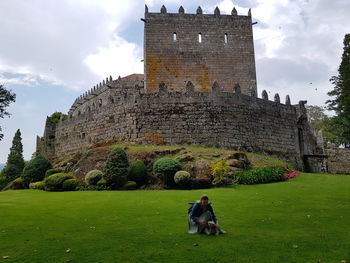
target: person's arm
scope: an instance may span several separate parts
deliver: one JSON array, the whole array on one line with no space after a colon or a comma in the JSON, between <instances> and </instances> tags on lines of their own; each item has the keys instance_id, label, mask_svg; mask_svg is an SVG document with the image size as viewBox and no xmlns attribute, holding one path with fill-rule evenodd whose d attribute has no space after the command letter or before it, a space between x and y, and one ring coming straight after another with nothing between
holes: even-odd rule
<instances>
[{"instance_id":1,"label":"person's arm","mask_svg":"<svg viewBox=\"0 0 350 263\"><path fill-rule=\"evenodd\" d=\"M198 203L196 203L194 204L193 205L190 213L190 217L194 222L198 223L199 220L198 211L200 207Z\"/></svg>"},{"instance_id":2,"label":"person's arm","mask_svg":"<svg viewBox=\"0 0 350 263\"><path fill-rule=\"evenodd\" d=\"M217 223L218 220L217 219L213 210L213 209L211 205L207 205L209 206L207 207L210 212L211 212L214 222Z\"/></svg>"}]
</instances>

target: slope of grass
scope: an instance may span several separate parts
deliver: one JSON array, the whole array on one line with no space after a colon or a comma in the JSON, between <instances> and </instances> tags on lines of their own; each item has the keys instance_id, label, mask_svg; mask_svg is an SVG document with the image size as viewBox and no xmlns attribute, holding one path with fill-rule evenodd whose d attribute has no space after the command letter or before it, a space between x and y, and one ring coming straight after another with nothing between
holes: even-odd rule
<instances>
[{"instance_id":1,"label":"slope of grass","mask_svg":"<svg viewBox=\"0 0 350 263\"><path fill-rule=\"evenodd\" d=\"M5 262L172 262L336 262L350 262L350 176L310 174L303 174L298 177L286 182L262 185L242 186L190 191L152 191L66 192L58 193L29 190L0 192L0 261L3 256L10 256ZM187 201L195 201L204 192L208 194L221 224L228 234L220 236L187 235Z\"/></svg>"},{"instance_id":2,"label":"slope of grass","mask_svg":"<svg viewBox=\"0 0 350 263\"><path fill-rule=\"evenodd\" d=\"M158 151L175 150L179 150L179 152L175 154L169 154L166 156L173 158L177 158L186 154L192 154L195 160L202 159L206 160L211 161L223 158L226 155L238 151L229 150L220 148L200 146L186 145L163 145L141 144L135 144L120 143L112 145L113 148L120 147L125 148L129 156L137 154L138 152L147 151L151 152ZM252 153L246 153L249 160L254 168L258 167L271 166L293 167L294 165L270 156L262 154Z\"/></svg>"}]
</instances>

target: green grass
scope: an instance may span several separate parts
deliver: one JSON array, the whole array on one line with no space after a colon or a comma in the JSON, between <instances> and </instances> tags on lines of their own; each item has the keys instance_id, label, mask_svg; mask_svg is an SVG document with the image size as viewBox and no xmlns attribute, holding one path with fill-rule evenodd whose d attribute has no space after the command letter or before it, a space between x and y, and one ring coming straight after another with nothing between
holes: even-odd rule
<instances>
[{"instance_id":1,"label":"green grass","mask_svg":"<svg viewBox=\"0 0 350 263\"><path fill-rule=\"evenodd\" d=\"M242 186L190 191L127 191L93 192L66 192L58 193L29 190L0 192L0 261L9 262L159 262L294 262L350 262L350 176L310 174L303 174L295 179L285 182L262 185ZM187 201L197 200L202 193L208 193L222 227L228 234L220 236L187 235ZM6 261L2 256L11 256ZM69 247L70 253L65 252Z\"/></svg>"}]
</instances>

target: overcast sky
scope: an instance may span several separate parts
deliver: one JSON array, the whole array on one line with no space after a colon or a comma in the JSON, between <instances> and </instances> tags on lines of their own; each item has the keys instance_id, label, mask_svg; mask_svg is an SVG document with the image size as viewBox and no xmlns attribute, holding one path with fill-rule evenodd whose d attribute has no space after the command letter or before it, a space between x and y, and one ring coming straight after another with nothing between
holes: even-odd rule
<instances>
[{"instance_id":1,"label":"overcast sky","mask_svg":"<svg viewBox=\"0 0 350 263\"><path fill-rule=\"evenodd\" d=\"M22 133L25 159L29 160L35 149L36 134L42 136L46 117L56 111L67 112L76 97L110 75L114 78L134 73L143 73L143 23L139 19L143 17L145 1L141 0L18 0L0 0L0 36L0 83L17 93L17 101L7 109L13 114L10 118L0 119L5 138L0 143L0 163L5 163L14 133L19 128ZM263 89L268 90L271 99L277 91L282 99L289 93L293 104L301 100L308 100L309 105L323 105L327 99L327 93L332 87L328 79L336 74L341 58L344 34L350 33L349 13L350 7L350 0L264 0L191 0L145 0L150 12L158 12L164 3L169 12L177 12L181 4L187 13L194 13L199 4L206 13L214 13L215 6L219 6L222 13L230 13L235 6L239 14L244 15L252 8L253 21L259 22L254 27L255 50L258 90L259 98Z\"/></svg>"}]
</instances>

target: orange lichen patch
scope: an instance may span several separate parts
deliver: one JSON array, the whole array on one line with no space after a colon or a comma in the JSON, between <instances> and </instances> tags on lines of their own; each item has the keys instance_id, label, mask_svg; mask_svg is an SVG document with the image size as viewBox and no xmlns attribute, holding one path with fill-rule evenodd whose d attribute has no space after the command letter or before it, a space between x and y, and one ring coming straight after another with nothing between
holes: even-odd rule
<instances>
[{"instance_id":1,"label":"orange lichen patch","mask_svg":"<svg viewBox=\"0 0 350 263\"><path fill-rule=\"evenodd\" d=\"M201 66L200 64L200 69L201 73L200 76L197 77L197 81L199 85L199 87L198 91L205 92L209 92L211 91L211 87L209 79L209 71L207 66L202 64Z\"/></svg>"},{"instance_id":2,"label":"orange lichen patch","mask_svg":"<svg viewBox=\"0 0 350 263\"><path fill-rule=\"evenodd\" d=\"M164 144L165 140L164 136L160 133L156 132L149 132L148 134L147 132L143 139L144 142L158 144L156 145Z\"/></svg>"},{"instance_id":3,"label":"orange lichen patch","mask_svg":"<svg viewBox=\"0 0 350 263\"><path fill-rule=\"evenodd\" d=\"M147 91L150 92L155 92L158 90L157 83L157 72L159 71L160 65L160 64L155 56L148 55L146 60L147 62L146 68L147 70Z\"/></svg>"}]
</instances>

